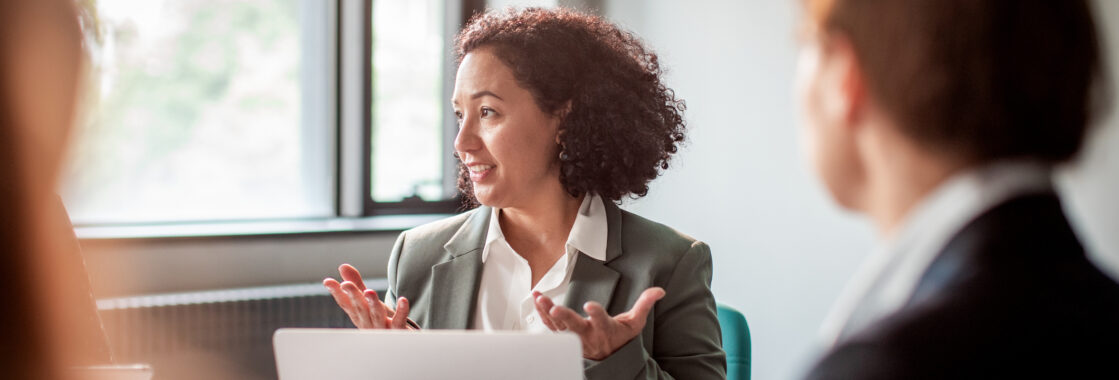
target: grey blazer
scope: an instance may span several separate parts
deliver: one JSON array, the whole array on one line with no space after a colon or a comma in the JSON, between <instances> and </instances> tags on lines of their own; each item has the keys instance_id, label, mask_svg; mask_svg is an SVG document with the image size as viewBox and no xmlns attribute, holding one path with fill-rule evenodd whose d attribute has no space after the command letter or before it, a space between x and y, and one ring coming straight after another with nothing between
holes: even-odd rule
<instances>
[{"instance_id":1,"label":"grey blazer","mask_svg":"<svg viewBox=\"0 0 1119 380\"><path fill-rule=\"evenodd\" d=\"M628 311L644 289L658 285L666 290L666 296L657 302L642 333L603 361L584 360L586 379L725 379L726 366L714 299L710 289L712 263L708 246L668 227L622 210L612 202L605 201L608 224L608 237L605 261L599 261L580 253L573 271L565 304L581 314L584 302L597 300L612 316ZM396 242L389 261L388 274L389 288L386 298L390 300L402 295L411 301L410 317L421 327L431 329L467 329L471 327L482 270L481 253L486 240L491 209L484 207L404 232Z\"/></svg>"}]
</instances>

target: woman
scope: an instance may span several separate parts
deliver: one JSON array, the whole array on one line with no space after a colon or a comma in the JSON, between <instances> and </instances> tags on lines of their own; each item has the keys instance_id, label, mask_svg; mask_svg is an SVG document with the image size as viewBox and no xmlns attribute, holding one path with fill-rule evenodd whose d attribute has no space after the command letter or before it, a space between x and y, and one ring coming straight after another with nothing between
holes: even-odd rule
<instances>
[{"instance_id":1,"label":"woman","mask_svg":"<svg viewBox=\"0 0 1119 380\"><path fill-rule=\"evenodd\" d=\"M529 9L521 11L490 12L472 20L457 37L458 72L452 102L460 127L454 146L460 162L460 190L481 208L401 233L390 257L388 299L396 310L379 301L375 292L363 287L358 271L345 264L340 269L344 282L328 279L323 282L359 328L413 328L556 331L569 330L581 336L588 378L724 378L725 366L714 300L710 291L711 259L707 245L666 227L619 209L615 203L628 196L642 197L684 138L683 104L662 82L657 56L646 49L636 37L599 18L564 10Z\"/></svg>"}]
</instances>

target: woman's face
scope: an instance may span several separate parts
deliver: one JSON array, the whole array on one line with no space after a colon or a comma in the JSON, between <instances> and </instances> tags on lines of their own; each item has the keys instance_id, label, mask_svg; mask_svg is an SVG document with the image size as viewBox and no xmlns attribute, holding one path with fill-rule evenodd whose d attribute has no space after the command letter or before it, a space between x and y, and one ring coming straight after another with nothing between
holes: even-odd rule
<instances>
[{"instance_id":1,"label":"woman's face","mask_svg":"<svg viewBox=\"0 0 1119 380\"><path fill-rule=\"evenodd\" d=\"M459 121L459 131L453 144L461 161L467 166L475 197L481 204L500 208L529 206L535 197L549 190L560 189L557 135L560 118L539 109L531 93L517 83L510 68L494 55L491 48L485 47L475 50L464 57L458 69L452 101L455 114Z\"/></svg>"}]
</instances>

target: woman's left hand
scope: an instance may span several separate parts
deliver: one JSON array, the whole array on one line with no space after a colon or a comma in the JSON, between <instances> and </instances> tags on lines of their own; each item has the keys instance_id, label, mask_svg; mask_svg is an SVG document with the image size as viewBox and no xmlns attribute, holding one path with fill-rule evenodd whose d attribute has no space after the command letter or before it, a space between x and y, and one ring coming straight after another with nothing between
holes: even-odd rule
<instances>
[{"instance_id":1,"label":"woman's left hand","mask_svg":"<svg viewBox=\"0 0 1119 380\"><path fill-rule=\"evenodd\" d=\"M573 310L561 305L555 305L550 298L534 291L535 307L544 324L553 331L570 331L576 333L581 339L584 357L593 360L602 360L612 354L639 334L645 326L648 314L656 302L665 296L665 291L658 286L644 290L634 305L629 311L613 317L609 316L601 305L596 302L587 302L583 308L589 317L585 319Z\"/></svg>"}]
</instances>

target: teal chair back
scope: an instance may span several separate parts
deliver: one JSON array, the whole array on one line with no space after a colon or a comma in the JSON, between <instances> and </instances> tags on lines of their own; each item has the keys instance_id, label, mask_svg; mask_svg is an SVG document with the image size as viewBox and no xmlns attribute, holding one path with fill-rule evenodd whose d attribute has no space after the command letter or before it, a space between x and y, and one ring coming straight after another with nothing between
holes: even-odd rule
<instances>
[{"instance_id":1,"label":"teal chair back","mask_svg":"<svg viewBox=\"0 0 1119 380\"><path fill-rule=\"evenodd\" d=\"M717 313L721 329L723 348L726 354L727 366L727 380L750 380L751 345L749 328L745 316L730 306L717 304Z\"/></svg>"}]
</instances>

